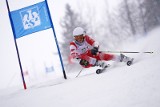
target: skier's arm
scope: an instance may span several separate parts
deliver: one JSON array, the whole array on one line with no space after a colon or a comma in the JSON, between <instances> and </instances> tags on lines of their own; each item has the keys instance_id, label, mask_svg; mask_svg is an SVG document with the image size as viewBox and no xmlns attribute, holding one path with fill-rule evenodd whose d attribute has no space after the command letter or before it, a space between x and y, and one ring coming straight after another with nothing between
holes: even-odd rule
<instances>
[{"instance_id":1,"label":"skier's arm","mask_svg":"<svg viewBox=\"0 0 160 107\"><path fill-rule=\"evenodd\" d=\"M76 47L74 45L70 45L70 55L72 59L76 59L75 58L77 59L78 58L78 54L76 50Z\"/></svg>"},{"instance_id":2,"label":"skier's arm","mask_svg":"<svg viewBox=\"0 0 160 107\"><path fill-rule=\"evenodd\" d=\"M86 40L91 46L99 48L99 43L95 41L95 40L90 37L86 35L85 38Z\"/></svg>"},{"instance_id":3,"label":"skier's arm","mask_svg":"<svg viewBox=\"0 0 160 107\"><path fill-rule=\"evenodd\" d=\"M99 43L94 40L88 36L86 36L86 40L93 48L91 50L92 55L96 55L98 51L99 47Z\"/></svg>"},{"instance_id":4,"label":"skier's arm","mask_svg":"<svg viewBox=\"0 0 160 107\"><path fill-rule=\"evenodd\" d=\"M78 54L76 50L76 46L70 44L70 52L69 61L72 63L77 63L78 64L80 60Z\"/></svg>"}]
</instances>

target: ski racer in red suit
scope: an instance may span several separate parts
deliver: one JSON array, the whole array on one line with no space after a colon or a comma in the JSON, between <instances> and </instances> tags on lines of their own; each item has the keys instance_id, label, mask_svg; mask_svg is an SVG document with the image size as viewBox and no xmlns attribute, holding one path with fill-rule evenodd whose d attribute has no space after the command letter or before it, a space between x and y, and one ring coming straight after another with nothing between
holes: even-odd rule
<instances>
[{"instance_id":1,"label":"ski racer in red suit","mask_svg":"<svg viewBox=\"0 0 160 107\"><path fill-rule=\"evenodd\" d=\"M79 64L86 68L95 66L99 66L103 68L106 66L105 61L114 60L114 61L125 62L129 61L131 58L124 56L126 55L120 54L122 55L117 55L109 54L101 52L98 51L99 47L99 44L94 40L92 38L85 34L85 30L84 29L80 27L76 27L73 31L74 41L70 42L70 57L71 59L75 59L79 60Z\"/></svg>"}]
</instances>

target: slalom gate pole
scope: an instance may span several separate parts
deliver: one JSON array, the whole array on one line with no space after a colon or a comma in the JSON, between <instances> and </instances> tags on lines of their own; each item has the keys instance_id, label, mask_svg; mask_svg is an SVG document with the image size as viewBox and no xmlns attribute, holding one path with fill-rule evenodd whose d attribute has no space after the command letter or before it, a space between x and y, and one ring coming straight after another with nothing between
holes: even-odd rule
<instances>
[{"instance_id":1,"label":"slalom gate pole","mask_svg":"<svg viewBox=\"0 0 160 107\"><path fill-rule=\"evenodd\" d=\"M15 36L16 38L15 34L15 30L13 26L13 21L11 17L10 9L9 5L8 0L6 0L6 3L8 11L9 18L11 26L12 31L14 36L14 42L17 54L18 61L21 73L21 75L23 83L24 90L28 89L27 88L24 76L21 62L19 53L18 46L16 40Z\"/></svg>"},{"instance_id":2,"label":"slalom gate pole","mask_svg":"<svg viewBox=\"0 0 160 107\"><path fill-rule=\"evenodd\" d=\"M153 54L153 52L151 51L142 52L136 51L99 51L99 52L112 53L146 53Z\"/></svg>"},{"instance_id":3,"label":"slalom gate pole","mask_svg":"<svg viewBox=\"0 0 160 107\"><path fill-rule=\"evenodd\" d=\"M53 23L49 9L48 2L49 1L45 0L47 6L47 10L48 12L49 18L51 22L52 29L54 37L58 51L58 53L61 65L64 78L65 79L67 79L66 72L65 71L63 62L62 57L58 43L58 42L55 31Z\"/></svg>"}]
</instances>

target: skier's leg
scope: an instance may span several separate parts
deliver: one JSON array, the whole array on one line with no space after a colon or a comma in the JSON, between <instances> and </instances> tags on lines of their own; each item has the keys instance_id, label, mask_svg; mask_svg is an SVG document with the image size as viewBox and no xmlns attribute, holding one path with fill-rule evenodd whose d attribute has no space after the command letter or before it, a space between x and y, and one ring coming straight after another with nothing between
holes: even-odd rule
<instances>
[{"instance_id":1,"label":"skier's leg","mask_svg":"<svg viewBox=\"0 0 160 107\"><path fill-rule=\"evenodd\" d=\"M126 62L132 59L133 58L128 57L123 54L120 54L120 58L121 56L120 61L121 62Z\"/></svg>"},{"instance_id":2,"label":"skier's leg","mask_svg":"<svg viewBox=\"0 0 160 107\"><path fill-rule=\"evenodd\" d=\"M115 55L113 59L114 60L120 62L126 62L131 60L132 58L129 57L124 55L125 54L121 54L119 55Z\"/></svg>"},{"instance_id":3,"label":"skier's leg","mask_svg":"<svg viewBox=\"0 0 160 107\"><path fill-rule=\"evenodd\" d=\"M110 65L105 62L107 61L97 60L94 66L98 66L104 68L106 68Z\"/></svg>"},{"instance_id":4,"label":"skier's leg","mask_svg":"<svg viewBox=\"0 0 160 107\"><path fill-rule=\"evenodd\" d=\"M129 67L132 63L134 58L131 58L126 56L122 54L120 54L120 62L126 62L126 63Z\"/></svg>"},{"instance_id":5,"label":"skier's leg","mask_svg":"<svg viewBox=\"0 0 160 107\"><path fill-rule=\"evenodd\" d=\"M97 59L89 56L85 54L84 54L80 56L80 60L81 59L79 63L81 63L79 64L86 68L93 66L94 66L97 60Z\"/></svg>"},{"instance_id":6,"label":"skier's leg","mask_svg":"<svg viewBox=\"0 0 160 107\"><path fill-rule=\"evenodd\" d=\"M106 60L107 61L111 60L121 62L126 62L132 59L132 58L126 56L122 54L118 55L108 54L104 53L101 53L97 54L97 59L102 60Z\"/></svg>"},{"instance_id":7,"label":"skier's leg","mask_svg":"<svg viewBox=\"0 0 160 107\"><path fill-rule=\"evenodd\" d=\"M116 55L114 56L114 60L120 62L124 62L129 66L132 64L133 60L134 59L127 56L123 55L125 54L119 54L121 55Z\"/></svg>"},{"instance_id":8,"label":"skier's leg","mask_svg":"<svg viewBox=\"0 0 160 107\"><path fill-rule=\"evenodd\" d=\"M97 55L93 55L89 52L86 54L84 54L80 55L81 62L80 60L81 63L80 63L84 68L84 65L87 69L89 65L89 67L94 66L92 67L97 66L104 68L108 66L108 63L107 65L105 59L107 60L111 60L113 57L113 55L105 54L107 55L101 56L105 58L104 59L102 58L100 58L100 54L98 53ZM105 61L102 61L103 60Z\"/></svg>"},{"instance_id":9,"label":"skier's leg","mask_svg":"<svg viewBox=\"0 0 160 107\"><path fill-rule=\"evenodd\" d=\"M101 52L97 54L97 59L101 60L110 61L108 60L113 60L115 57L115 55L103 53Z\"/></svg>"},{"instance_id":10,"label":"skier's leg","mask_svg":"<svg viewBox=\"0 0 160 107\"><path fill-rule=\"evenodd\" d=\"M92 56L97 59L97 60L94 66L98 66L104 68L108 67L108 63L107 65L106 61L111 60L113 56L108 54L103 54L97 53L99 54Z\"/></svg>"},{"instance_id":11,"label":"skier's leg","mask_svg":"<svg viewBox=\"0 0 160 107\"><path fill-rule=\"evenodd\" d=\"M93 57L87 55L83 55L82 57L81 55L80 65L81 65L86 68L97 66L104 68L105 68L109 65L105 63L105 61L100 60L97 56Z\"/></svg>"},{"instance_id":12,"label":"skier's leg","mask_svg":"<svg viewBox=\"0 0 160 107\"><path fill-rule=\"evenodd\" d=\"M132 64L133 58L128 57L122 54L118 55L108 54L104 53L101 53L97 54L97 59L104 60L108 61L111 60L119 62L126 62L128 66L129 65L130 66Z\"/></svg>"}]
</instances>

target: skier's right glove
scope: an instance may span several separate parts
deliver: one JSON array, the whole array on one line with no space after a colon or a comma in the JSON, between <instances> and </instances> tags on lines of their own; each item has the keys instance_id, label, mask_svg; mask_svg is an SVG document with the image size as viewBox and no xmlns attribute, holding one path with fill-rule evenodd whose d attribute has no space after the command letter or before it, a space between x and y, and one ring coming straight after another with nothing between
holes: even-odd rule
<instances>
[{"instance_id":1,"label":"skier's right glove","mask_svg":"<svg viewBox=\"0 0 160 107\"><path fill-rule=\"evenodd\" d=\"M84 66L88 66L89 64L89 62L87 60L81 59L79 63L80 63L80 65Z\"/></svg>"},{"instance_id":2,"label":"skier's right glove","mask_svg":"<svg viewBox=\"0 0 160 107\"><path fill-rule=\"evenodd\" d=\"M93 47L91 50L91 54L94 55L96 55L98 51L98 47Z\"/></svg>"}]
</instances>

